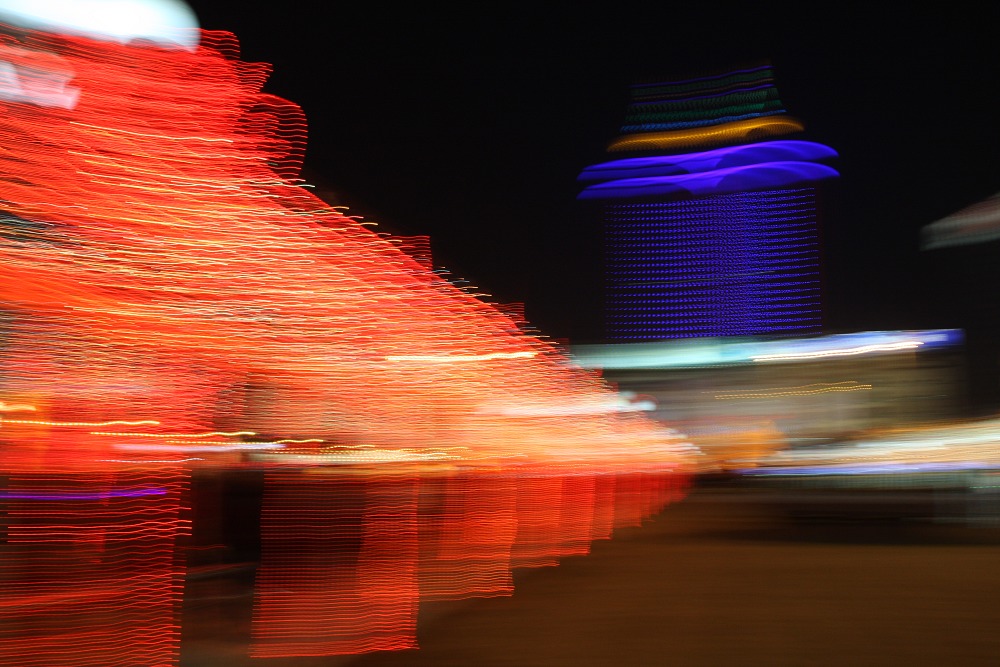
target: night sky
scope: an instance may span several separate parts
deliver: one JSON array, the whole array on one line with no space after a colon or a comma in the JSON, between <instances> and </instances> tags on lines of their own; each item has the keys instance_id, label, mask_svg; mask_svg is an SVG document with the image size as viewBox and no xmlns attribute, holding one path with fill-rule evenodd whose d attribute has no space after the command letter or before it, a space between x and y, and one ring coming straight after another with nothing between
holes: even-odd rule
<instances>
[{"instance_id":1,"label":"night sky","mask_svg":"<svg viewBox=\"0 0 1000 667\"><path fill-rule=\"evenodd\" d=\"M499 302L526 302L528 320L551 337L582 342L601 338L601 230L579 213L577 175L584 166L610 158L604 147L620 132L630 84L642 80L673 80L768 59L775 67L778 92L789 114L803 121L807 132L786 137L822 142L839 151L840 180L830 189L824 225L825 322L829 331L965 325L947 320L927 293L926 256L918 252L920 227L1000 190L1000 116L995 105L1000 77L999 6L975 9L945 2L930 10L809 3L779 7L757 3L468 3L451 9L432 3L399 9L394 3L297 2L264 12L251 2L204 0L190 2L204 28L232 31L241 39L244 60L272 62L275 70L265 90L299 103L310 121L306 179L331 190L357 214L401 235L430 234L435 263L469 279Z\"/></svg>"}]
</instances>

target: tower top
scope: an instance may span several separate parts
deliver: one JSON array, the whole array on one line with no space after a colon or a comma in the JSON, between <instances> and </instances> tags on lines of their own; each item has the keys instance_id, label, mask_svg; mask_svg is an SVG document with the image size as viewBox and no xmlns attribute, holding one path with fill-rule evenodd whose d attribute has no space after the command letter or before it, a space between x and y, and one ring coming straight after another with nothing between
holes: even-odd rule
<instances>
[{"instance_id":1,"label":"tower top","mask_svg":"<svg viewBox=\"0 0 1000 667\"><path fill-rule=\"evenodd\" d=\"M674 152L741 143L803 130L801 123L787 115L775 88L773 68L769 62L672 81L634 84L631 88L631 99L620 135L609 146L608 151L637 151L652 150Z\"/></svg>"}]
</instances>

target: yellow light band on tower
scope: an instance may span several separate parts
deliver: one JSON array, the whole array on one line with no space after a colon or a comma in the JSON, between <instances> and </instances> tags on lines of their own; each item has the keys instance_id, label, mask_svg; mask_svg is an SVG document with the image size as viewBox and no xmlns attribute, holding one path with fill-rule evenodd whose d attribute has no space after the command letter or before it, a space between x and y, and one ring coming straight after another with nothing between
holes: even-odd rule
<instances>
[{"instance_id":1,"label":"yellow light band on tower","mask_svg":"<svg viewBox=\"0 0 1000 667\"><path fill-rule=\"evenodd\" d=\"M625 135L618 138L609 145L608 151L665 149L672 150L685 150L695 147L703 148L709 146L722 145L747 139L781 135L805 130L803 124L795 118L783 115L748 119L708 127Z\"/></svg>"}]
</instances>

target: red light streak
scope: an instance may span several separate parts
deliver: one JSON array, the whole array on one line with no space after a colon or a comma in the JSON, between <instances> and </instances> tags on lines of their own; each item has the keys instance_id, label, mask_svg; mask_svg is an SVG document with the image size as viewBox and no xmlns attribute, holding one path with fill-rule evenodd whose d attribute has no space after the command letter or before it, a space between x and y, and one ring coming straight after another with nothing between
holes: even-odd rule
<instances>
[{"instance_id":1,"label":"red light streak","mask_svg":"<svg viewBox=\"0 0 1000 667\"><path fill-rule=\"evenodd\" d=\"M410 648L416 643L417 572L417 477L407 474L309 475L294 471L268 473L262 525L262 558L257 580L251 653L254 657L308 656L357 653Z\"/></svg>"},{"instance_id":2,"label":"red light streak","mask_svg":"<svg viewBox=\"0 0 1000 667\"><path fill-rule=\"evenodd\" d=\"M0 60L56 62L79 94L71 108L0 97L0 169L0 311L9 316L0 366L0 411L31 410L37 418L0 420L0 469L14 488L106 490L121 484L170 488L166 498L109 498L101 503L6 501L11 546L0 552L0 581L11 583L0 605L0 665L176 664L179 636L176 615L181 593L174 544L187 527L180 517L183 465L266 467L261 564L254 603L253 656L337 655L414 646L417 601L510 594L513 567L549 565L647 517L675 493L661 481L683 467L678 439L641 414L616 412L617 396L592 373L575 368L558 348L524 332L521 309L494 306L452 284L433 271L426 238L389 239L309 193L297 176L305 148L306 119L296 105L261 92L269 67L240 61L235 37L206 31L197 51L126 45L24 31L20 42L0 36ZM274 444L281 454L254 452Z\"/></svg>"},{"instance_id":3,"label":"red light streak","mask_svg":"<svg viewBox=\"0 0 1000 667\"><path fill-rule=\"evenodd\" d=\"M187 530L179 506L184 474L175 467L164 466L160 470L123 468L113 472L82 474L78 471L11 475L8 490L55 493L47 499L0 499L7 522L7 540L0 554L0 664L30 667L77 665L126 666L176 663L180 644L179 611L183 580L175 555L176 538ZM160 486L165 492L154 495L112 495L114 488ZM101 500L53 499L69 490L78 495L98 494Z\"/></svg>"}]
</instances>

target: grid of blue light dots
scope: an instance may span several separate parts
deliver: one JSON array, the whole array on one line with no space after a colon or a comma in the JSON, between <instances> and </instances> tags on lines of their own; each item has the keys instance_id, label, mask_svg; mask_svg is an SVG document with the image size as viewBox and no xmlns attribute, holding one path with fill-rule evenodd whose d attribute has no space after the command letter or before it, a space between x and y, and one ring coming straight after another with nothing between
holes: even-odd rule
<instances>
[{"instance_id":1,"label":"grid of blue light dots","mask_svg":"<svg viewBox=\"0 0 1000 667\"><path fill-rule=\"evenodd\" d=\"M730 193L677 201L608 202L605 206L608 293L607 320L609 338L627 340L817 332L821 324L819 246L815 187L794 188Z\"/></svg>"}]
</instances>

